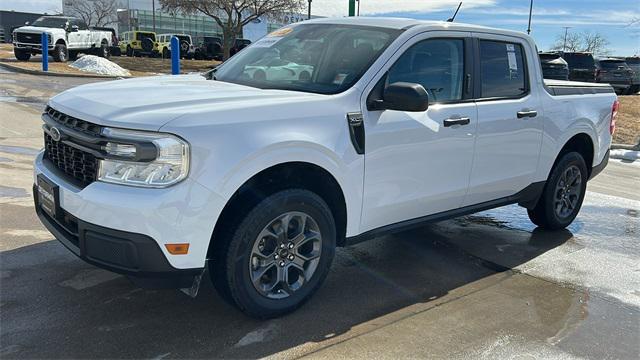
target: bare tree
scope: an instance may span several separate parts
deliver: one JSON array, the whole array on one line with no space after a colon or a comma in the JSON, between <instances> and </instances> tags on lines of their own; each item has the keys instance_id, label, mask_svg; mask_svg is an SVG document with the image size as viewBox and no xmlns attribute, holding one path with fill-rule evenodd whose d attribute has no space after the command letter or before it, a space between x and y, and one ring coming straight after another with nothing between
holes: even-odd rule
<instances>
[{"instance_id":1,"label":"bare tree","mask_svg":"<svg viewBox=\"0 0 640 360\"><path fill-rule=\"evenodd\" d=\"M118 22L116 16L118 4L116 0L73 0L69 8L71 14L78 17L90 26L104 26Z\"/></svg>"},{"instance_id":2,"label":"bare tree","mask_svg":"<svg viewBox=\"0 0 640 360\"><path fill-rule=\"evenodd\" d=\"M266 15L271 16L289 12L298 12L303 10L307 0L159 0L164 10L176 10L186 14L199 13L203 14L211 18L221 27L223 34L224 50L223 57L224 61L230 57L230 51L233 46L235 40L242 32L242 28L247 24L258 19L262 16Z\"/></svg>"},{"instance_id":3,"label":"bare tree","mask_svg":"<svg viewBox=\"0 0 640 360\"><path fill-rule=\"evenodd\" d=\"M564 33L557 36L553 46L552 45L552 50L560 51L575 52L580 51L582 46L582 39L579 33L567 33L566 38Z\"/></svg>"},{"instance_id":4,"label":"bare tree","mask_svg":"<svg viewBox=\"0 0 640 360\"><path fill-rule=\"evenodd\" d=\"M608 48L609 42L605 36L596 32L585 31L580 33L567 33L565 42L565 33L558 34L551 50L571 52L590 52L599 55L606 55L610 53Z\"/></svg>"},{"instance_id":5,"label":"bare tree","mask_svg":"<svg viewBox=\"0 0 640 360\"><path fill-rule=\"evenodd\" d=\"M583 47L583 51L601 55L606 55L610 53L608 49L609 41L602 34L593 32L583 32L582 35Z\"/></svg>"}]
</instances>

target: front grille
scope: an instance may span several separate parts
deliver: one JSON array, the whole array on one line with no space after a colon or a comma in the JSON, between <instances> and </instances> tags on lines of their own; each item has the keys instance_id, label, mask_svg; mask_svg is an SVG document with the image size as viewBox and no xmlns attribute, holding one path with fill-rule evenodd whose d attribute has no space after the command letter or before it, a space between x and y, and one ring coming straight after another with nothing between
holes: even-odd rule
<instances>
[{"instance_id":1,"label":"front grille","mask_svg":"<svg viewBox=\"0 0 640 360\"><path fill-rule=\"evenodd\" d=\"M34 44L40 45L41 43L41 35L39 34L27 33L22 33L18 32L17 34L16 32L16 41L21 43Z\"/></svg>"},{"instance_id":2,"label":"front grille","mask_svg":"<svg viewBox=\"0 0 640 360\"><path fill-rule=\"evenodd\" d=\"M45 150L45 157L53 163L53 165L75 180L82 188L95 181L97 177L98 161L96 157L89 153L79 150L60 141L55 141L46 133L44 134Z\"/></svg>"},{"instance_id":3,"label":"front grille","mask_svg":"<svg viewBox=\"0 0 640 360\"><path fill-rule=\"evenodd\" d=\"M62 113L54 109L49 106L45 107L45 111L53 120L62 125L72 129L92 136L99 137L101 133L102 127L98 125L90 123L86 121L78 119Z\"/></svg>"}]
</instances>

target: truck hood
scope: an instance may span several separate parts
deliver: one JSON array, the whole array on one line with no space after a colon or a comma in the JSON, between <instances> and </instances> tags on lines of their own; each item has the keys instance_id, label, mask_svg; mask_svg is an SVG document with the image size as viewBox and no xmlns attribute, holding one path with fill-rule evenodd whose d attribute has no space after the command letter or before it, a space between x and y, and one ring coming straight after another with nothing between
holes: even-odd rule
<instances>
[{"instance_id":1,"label":"truck hood","mask_svg":"<svg viewBox=\"0 0 640 360\"><path fill-rule=\"evenodd\" d=\"M24 26L19 28L15 29L15 31L23 33L29 33L40 34L44 32L52 34L64 34L67 32L63 29L42 27L30 26Z\"/></svg>"},{"instance_id":2,"label":"truck hood","mask_svg":"<svg viewBox=\"0 0 640 360\"><path fill-rule=\"evenodd\" d=\"M66 91L52 98L49 103L51 107L68 115L100 125L145 130L157 131L165 124L183 115L198 112L214 113L218 111L229 111L269 105L282 102L292 102L322 96L317 94L278 90L264 90L236 84L206 79L198 74L178 76L156 76L132 79L111 81L80 86ZM211 120L215 121L214 114Z\"/></svg>"}]
</instances>

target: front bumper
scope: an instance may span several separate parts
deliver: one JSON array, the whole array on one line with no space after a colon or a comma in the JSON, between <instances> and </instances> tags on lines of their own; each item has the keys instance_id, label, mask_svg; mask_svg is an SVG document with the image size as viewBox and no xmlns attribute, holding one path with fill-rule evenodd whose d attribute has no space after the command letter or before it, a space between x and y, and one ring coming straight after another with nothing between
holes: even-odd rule
<instances>
[{"instance_id":1,"label":"front bumper","mask_svg":"<svg viewBox=\"0 0 640 360\"><path fill-rule=\"evenodd\" d=\"M34 166L34 182L38 182L38 175L42 175L58 187L61 215L56 214L56 219L41 210L36 196L36 210L42 222L62 243L87 262L112 271L147 280L166 280L170 283L184 285L176 280L184 275L191 276L204 268L208 249L215 222L224 205L223 199L189 178L171 187L162 189L146 189L105 183L96 181L83 188L76 187L40 153L36 158ZM164 245L173 243L189 243L189 252L184 255L172 255Z\"/></svg>"}]
</instances>

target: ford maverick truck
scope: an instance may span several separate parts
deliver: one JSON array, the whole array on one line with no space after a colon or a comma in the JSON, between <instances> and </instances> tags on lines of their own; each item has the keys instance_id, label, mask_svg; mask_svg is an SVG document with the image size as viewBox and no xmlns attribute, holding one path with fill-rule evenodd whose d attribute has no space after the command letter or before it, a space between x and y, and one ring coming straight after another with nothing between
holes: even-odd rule
<instances>
[{"instance_id":1,"label":"ford maverick truck","mask_svg":"<svg viewBox=\"0 0 640 360\"><path fill-rule=\"evenodd\" d=\"M90 264L126 275L143 286L171 286L195 295L205 268L221 296L252 317L267 318L282 315L304 304L327 277L336 248L428 223L510 204L520 204L533 223L546 230L563 229L576 218L586 193L586 183L605 168L619 104L610 85L544 79L535 43L524 33L455 23L365 17L310 20L270 33L207 74L150 77L89 84L68 90L50 99L42 116L45 148L35 159L35 208L42 222L69 250Z\"/></svg>"}]
</instances>

